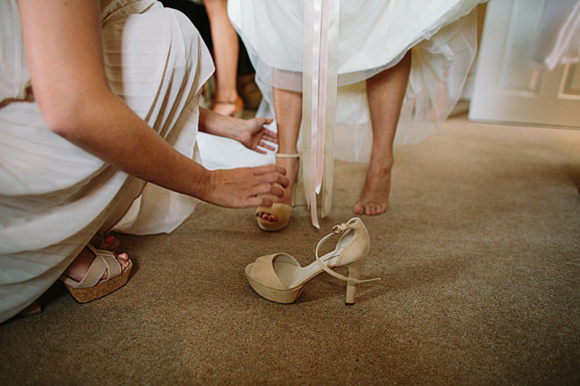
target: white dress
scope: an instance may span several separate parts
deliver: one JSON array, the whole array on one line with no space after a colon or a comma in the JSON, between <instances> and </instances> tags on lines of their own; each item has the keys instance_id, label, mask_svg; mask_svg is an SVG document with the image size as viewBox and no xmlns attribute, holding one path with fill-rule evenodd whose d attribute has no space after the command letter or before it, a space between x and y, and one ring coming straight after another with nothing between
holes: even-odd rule
<instances>
[{"instance_id":1,"label":"white dress","mask_svg":"<svg viewBox=\"0 0 580 386\"><path fill-rule=\"evenodd\" d=\"M17 0L0 1L0 301L0 322L7 320L36 299L52 285L97 231L110 229L123 216L116 229L135 234L169 232L174 229L193 212L197 200L141 181L110 166L48 130L44 124L38 105L24 100L30 82L21 36ZM197 31L185 16L152 0L109 0L101 2L101 19L107 77L114 92L169 143L187 157L197 157L194 147L197 132L198 112L197 105L201 87L214 70L211 58Z\"/></svg>"},{"instance_id":2,"label":"white dress","mask_svg":"<svg viewBox=\"0 0 580 386\"><path fill-rule=\"evenodd\" d=\"M336 97L327 95L327 117L324 125L326 140L322 189L322 215L329 214L332 191L332 166L334 158L350 161L369 161L372 140L369 111L366 95L365 80L383 70L395 66L412 48L412 68L394 144L415 143L436 132L452 110L460 95L476 52L477 43L475 14L471 12L475 6L486 0L291 0L229 0L228 13L233 24L243 40L257 73L256 79L264 98L258 114L273 117L272 100L272 87L305 92L304 87L309 89L313 72L315 82L323 82L324 76L317 74L324 65L325 71L335 77L326 83L338 90ZM300 149L303 164L310 165L315 153L320 152L309 138L312 130L304 131L311 110L320 110L314 90L309 98L315 98L303 104L303 117ZM309 176L316 172L310 167L303 167L306 197L309 202L313 200L312 190L317 189ZM328 51L327 64L322 65L324 56L320 35L324 36L327 27ZM323 15L328 7L326 23ZM314 42L314 54L310 52Z\"/></svg>"}]
</instances>

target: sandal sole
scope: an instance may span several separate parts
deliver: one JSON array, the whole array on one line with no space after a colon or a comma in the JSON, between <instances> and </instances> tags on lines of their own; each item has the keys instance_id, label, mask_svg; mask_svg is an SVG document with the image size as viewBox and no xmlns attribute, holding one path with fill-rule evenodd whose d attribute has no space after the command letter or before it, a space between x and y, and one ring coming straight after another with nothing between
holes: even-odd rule
<instances>
[{"instance_id":1,"label":"sandal sole","mask_svg":"<svg viewBox=\"0 0 580 386\"><path fill-rule=\"evenodd\" d=\"M246 276L250 285L255 292L264 298L273 302L284 304L290 304L295 302L301 294L304 288L304 286L299 287L292 290L286 291L273 289L262 285L251 278L249 274L251 264L246 267Z\"/></svg>"},{"instance_id":2,"label":"sandal sole","mask_svg":"<svg viewBox=\"0 0 580 386\"><path fill-rule=\"evenodd\" d=\"M133 265L132 261L130 259L129 265L123 272L122 274L108 281L101 281L95 287L81 288L75 288L66 283L65 284L67 288L75 300L80 303L87 303L101 298L123 287L128 281Z\"/></svg>"}]
</instances>

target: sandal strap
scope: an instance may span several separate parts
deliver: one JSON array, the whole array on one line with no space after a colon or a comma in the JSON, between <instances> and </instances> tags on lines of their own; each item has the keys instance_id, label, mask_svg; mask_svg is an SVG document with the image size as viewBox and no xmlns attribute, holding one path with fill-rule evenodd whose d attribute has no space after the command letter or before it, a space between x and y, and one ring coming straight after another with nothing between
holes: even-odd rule
<instances>
[{"instance_id":1,"label":"sandal strap","mask_svg":"<svg viewBox=\"0 0 580 386\"><path fill-rule=\"evenodd\" d=\"M329 239L333 236L343 233L346 229L352 229L349 223L342 223L344 224L335 225L333 228L333 232L323 237L319 242L316 248L315 254L316 260L319 266L327 273L341 280L351 283L357 284L371 282L381 280L381 278L365 279L357 279L345 276L334 271L327 266L321 259L319 255L319 248Z\"/></svg>"},{"instance_id":2,"label":"sandal strap","mask_svg":"<svg viewBox=\"0 0 580 386\"><path fill-rule=\"evenodd\" d=\"M291 154L285 153L276 153L276 157L279 158L300 158L300 154L298 153Z\"/></svg>"},{"instance_id":3,"label":"sandal strap","mask_svg":"<svg viewBox=\"0 0 580 386\"><path fill-rule=\"evenodd\" d=\"M87 247L95 256L95 258L84 276L75 287L78 288L87 288L92 287L99 283L99 281L107 281L120 275L122 271L120 264L113 253L105 250L98 250L88 243ZM107 279L101 280L106 271L107 273Z\"/></svg>"}]
</instances>

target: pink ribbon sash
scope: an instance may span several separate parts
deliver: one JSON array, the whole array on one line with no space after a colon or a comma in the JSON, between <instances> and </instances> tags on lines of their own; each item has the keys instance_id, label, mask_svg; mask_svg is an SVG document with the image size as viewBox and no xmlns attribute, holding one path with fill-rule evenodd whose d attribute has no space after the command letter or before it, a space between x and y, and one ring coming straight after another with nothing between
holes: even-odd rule
<instances>
[{"instance_id":1,"label":"pink ribbon sash","mask_svg":"<svg viewBox=\"0 0 580 386\"><path fill-rule=\"evenodd\" d=\"M317 196L322 193L322 218L330 212L331 207L332 187L334 167L334 131L336 118L338 33L340 0L313 0L305 2L304 11L303 98L303 131L304 181L306 200L310 206L312 224L319 229L317 209Z\"/></svg>"}]
</instances>

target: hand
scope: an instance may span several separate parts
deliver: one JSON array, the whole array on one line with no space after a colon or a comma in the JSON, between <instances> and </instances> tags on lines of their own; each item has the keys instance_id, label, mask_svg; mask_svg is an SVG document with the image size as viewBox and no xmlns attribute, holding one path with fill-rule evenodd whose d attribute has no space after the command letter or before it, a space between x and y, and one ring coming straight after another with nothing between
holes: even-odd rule
<instances>
[{"instance_id":1,"label":"hand","mask_svg":"<svg viewBox=\"0 0 580 386\"><path fill-rule=\"evenodd\" d=\"M268 143L278 144L278 142L276 133L263 126L270 123L274 120L270 118L253 118L255 119L246 120L241 124L240 129L241 132L238 135L238 140L247 148L261 154L266 154L266 150L275 150L275 147L274 147Z\"/></svg>"},{"instance_id":2,"label":"hand","mask_svg":"<svg viewBox=\"0 0 580 386\"><path fill-rule=\"evenodd\" d=\"M263 206L269 207L276 202L281 202L284 195L284 188L288 186L290 180L285 176L286 171L283 167L273 164L259 167L212 171L210 179L210 189L205 197L198 197L203 200L220 206L234 208L241 208Z\"/></svg>"}]
</instances>

